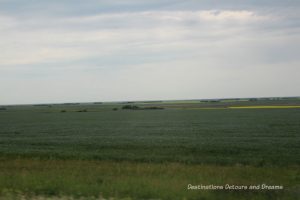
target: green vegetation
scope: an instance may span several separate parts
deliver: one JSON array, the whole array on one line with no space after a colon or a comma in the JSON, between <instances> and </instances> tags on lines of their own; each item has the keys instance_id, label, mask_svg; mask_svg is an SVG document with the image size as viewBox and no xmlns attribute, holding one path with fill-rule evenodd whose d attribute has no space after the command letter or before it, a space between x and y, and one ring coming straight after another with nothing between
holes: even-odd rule
<instances>
[{"instance_id":1,"label":"green vegetation","mask_svg":"<svg viewBox=\"0 0 300 200\"><path fill-rule=\"evenodd\" d=\"M300 179L300 108L300 100L295 99L257 100L244 101L194 102L134 102L130 105L141 109L118 109L128 105L114 103L68 104L40 106L5 106L6 110L0 110L0 199L40 196L49 196L84 197L89 198L102 196L106 198L112 197L121 198L146 199L152 198L171 199L292 199L299 195ZM214 184L259 185L257 184L284 185L284 190L235 191L187 190L187 184ZM272 109L229 109L236 106L272 106Z\"/></svg>"},{"instance_id":2,"label":"green vegetation","mask_svg":"<svg viewBox=\"0 0 300 200\"><path fill-rule=\"evenodd\" d=\"M240 164L261 166L266 165L300 164L299 138L300 122L299 124L300 114L299 109L251 109L205 110L183 109L147 110L128 111L124 110L115 111L103 109L86 112L78 113L79 108L72 110L65 107L66 113L57 112L54 107L48 109L9 110L0 114L1 131L0 129L1 140L0 153L3 157L17 157L75 159L94 159L103 160L153 162L168 162L221 164L223 165Z\"/></svg>"},{"instance_id":3,"label":"green vegetation","mask_svg":"<svg viewBox=\"0 0 300 200\"><path fill-rule=\"evenodd\" d=\"M145 199L149 198L156 199L217 199L296 199L297 186L300 177L299 170L295 167L282 168L274 167L268 167L260 168L249 166L228 166L202 165L188 165L177 163L167 163L163 164L151 163L120 162L102 161L62 160L45 160L17 159L0 162L0 187L2 190L2 196L14 196L11 194L19 194L30 199L35 196L43 195L46 196L73 196L74 198L87 197L103 197L107 199L110 197L121 198L129 198ZM263 183L270 185L276 185L280 184L289 189L286 190L271 190L243 191L238 190L234 191L224 190L216 191L200 190L187 190L188 184L219 185L258 185Z\"/></svg>"},{"instance_id":4,"label":"green vegetation","mask_svg":"<svg viewBox=\"0 0 300 200\"><path fill-rule=\"evenodd\" d=\"M144 107L140 107L136 105L126 105L121 107L123 108L121 109L128 110L160 110L165 108L162 107L150 106Z\"/></svg>"}]
</instances>

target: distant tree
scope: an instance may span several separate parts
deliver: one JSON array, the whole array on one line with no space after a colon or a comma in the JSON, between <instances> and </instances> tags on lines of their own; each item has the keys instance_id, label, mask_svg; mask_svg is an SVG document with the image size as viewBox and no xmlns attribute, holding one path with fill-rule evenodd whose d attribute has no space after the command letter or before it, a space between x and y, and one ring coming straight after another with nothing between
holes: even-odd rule
<instances>
[{"instance_id":1,"label":"distant tree","mask_svg":"<svg viewBox=\"0 0 300 200\"><path fill-rule=\"evenodd\" d=\"M121 108L123 109L136 110L141 109L137 106L133 105L125 105Z\"/></svg>"},{"instance_id":2,"label":"distant tree","mask_svg":"<svg viewBox=\"0 0 300 200\"><path fill-rule=\"evenodd\" d=\"M85 109L77 111L78 112L87 112L87 109Z\"/></svg>"},{"instance_id":3,"label":"distant tree","mask_svg":"<svg viewBox=\"0 0 300 200\"><path fill-rule=\"evenodd\" d=\"M64 113L66 112L66 110L62 110L59 112Z\"/></svg>"},{"instance_id":4,"label":"distant tree","mask_svg":"<svg viewBox=\"0 0 300 200\"><path fill-rule=\"evenodd\" d=\"M122 109L135 110L154 110L165 109L162 107L158 107L154 106L148 107L141 107L133 105L126 105L122 107Z\"/></svg>"},{"instance_id":5,"label":"distant tree","mask_svg":"<svg viewBox=\"0 0 300 200\"><path fill-rule=\"evenodd\" d=\"M251 99L248 100L250 101L257 101L259 99L255 98L251 98Z\"/></svg>"},{"instance_id":6,"label":"distant tree","mask_svg":"<svg viewBox=\"0 0 300 200\"><path fill-rule=\"evenodd\" d=\"M161 110L165 108L161 107L151 106L153 107L146 107L142 109L149 110Z\"/></svg>"},{"instance_id":7,"label":"distant tree","mask_svg":"<svg viewBox=\"0 0 300 200\"><path fill-rule=\"evenodd\" d=\"M114 108L111 110L116 111L118 110L118 108Z\"/></svg>"},{"instance_id":8,"label":"distant tree","mask_svg":"<svg viewBox=\"0 0 300 200\"><path fill-rule=\"evenodd\" d=\"M213 103L217 103L221 101L219 100L211 100L208 102Z\"/></svg>"}]
</instances>

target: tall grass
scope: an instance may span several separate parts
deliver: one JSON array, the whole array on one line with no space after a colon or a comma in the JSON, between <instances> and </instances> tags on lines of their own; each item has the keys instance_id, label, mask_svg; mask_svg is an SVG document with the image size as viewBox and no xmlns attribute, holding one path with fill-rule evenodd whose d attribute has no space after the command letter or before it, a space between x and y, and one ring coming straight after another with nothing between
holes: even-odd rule
<instances>
[{"instance_id":1,"label":"tall grass","mask_svg":"<svg viewBox=\"0 0 300 200\"><path fill-rule=\"evenodd\" d=\"M36 196L53 197L57 197L61 196L78 198L83 197L87 198L98 197L108 198L112 197L116 198L149 199L237 199L256 199L277 198L288 199L294 197L298 194L299 190L300 171L298 167L290 167L286 168L272 167L234 166L194 165L188 165L176 163L153 164L149 163L118 162L102 161L58 160L47 160L15 159L0 162L0 197L18 194L23 197L32 198ZM187 189L188 184L196 185L200 184L205 185L213 184L218 185L232 184L239 185L257 185L264 183L270 185L280 185L284 186L284 190L233 191L191 190Z\"/></svg>"}]
</instances>

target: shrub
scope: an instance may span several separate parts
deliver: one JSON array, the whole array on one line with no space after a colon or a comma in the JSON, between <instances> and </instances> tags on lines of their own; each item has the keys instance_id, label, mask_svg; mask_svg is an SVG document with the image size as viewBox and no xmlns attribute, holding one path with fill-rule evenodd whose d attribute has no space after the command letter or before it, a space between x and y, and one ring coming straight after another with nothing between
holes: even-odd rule
<instances>
[{"instance_id":1,"label":"shrub","mask_svg":"<svg viewBox=\"0 0 300 200\"><path fill-rule=\"evenodd\" d=\"M137 110L152 110L165 109L161 107L154 107L156 106L148 107L140 107L133 105L126 105L122 107L122 109Z\"/></svg>"},{"instance_id":2,"label":"shrub","mask_svg":"<svg viewBox=\"0 0 300 200\"><path fill-rule=\"evenodd\" d=\"M77 111L78 112L87 112L87 109L85 109Z\"/></svg>"},{"instance_id":3,"label":"shrub","mask_svg":"<svg viewBox=\"0 0 300 200\"><path fill-rule=\"evenodd\" d=\"M165 108L161 107L157 107L154 106L150 107L146 107L143 109L152 110L160 110Z\"/></svg>"},{"instance_id":4,"label":"shrub","mask_svg":"<svg viewBox=\"0 0 300 200\"><path fill-rule=\"evenodd\" d=\"M136 110L141 109L137 106L133 105L126 105L121 108L124 109Z\"/></svg>"}]
</instances>

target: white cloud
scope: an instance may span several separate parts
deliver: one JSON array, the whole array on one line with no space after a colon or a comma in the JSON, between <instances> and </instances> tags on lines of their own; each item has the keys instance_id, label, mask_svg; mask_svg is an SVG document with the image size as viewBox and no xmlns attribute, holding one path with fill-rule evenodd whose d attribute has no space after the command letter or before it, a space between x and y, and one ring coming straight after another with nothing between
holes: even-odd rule
<instances>
[{"instance_id":1,"label":"white cloud","mask_svg":"<svg viewBox=\"0 0 300 200\"><path fill-rule=\"evenodd\" d=\"M21 18L16 16L0 15L0 91L8 91L0 102L9 102L17 99L24 102L42 102L140 99L213 98L219 97L266 96L276 96L276 91L281 91L278 95L292 95L299 81L295 79L300 62L299 57L295 52L299 52L300 41L299 28L293 24L288 15L277 15L273 13L242 10L227 10L161 11L163 10L114 13L110 12L88 16L46 16ZM276 81L281 74L280 85ZM290 85L293 89L284 89Z\"/></svg>"},{"instance_id":2,"label":"white cloud","mask_svg":"<svg viewBox=\"0 0 300 200\"><path fill-rule=\"evenodd\" d=\"M174 48L174 44L181 44L183 49L188 45L193 45L194 39L198 37L205 37L205 40L218 36L226 34L232 34L232 30L238 28L231 25L227 27L224 32L223 26L217 27L210 21L230 21L235 20L248 22L266 18L260 17L249 11L151 11L147 12L123 13L112 13L93 16L69 18L24 19L5 17L0 17L1 28L5 30L0 33L0 43L2 47L0 58L0 66L29 64L75 60L82 59L99 55L103 56L116 54L129 48L132 50L141 50L153 52L156 48L161 52L170 48ZM191 27L190 22L201 24ZM121 25L116 27L110 27L112 24ZM203 44L208 42L200 40ZM81 26L87 26L86 30ZM206 30L202 29L205 25Z\"/></svg>"},{"instance_id":3,"label":"white cloud","mask_svg":"<svg viewBox=\"0 0 300 200\"><path fill-rule=\"evenodd\" d=\"M213 11L204 11L199 13L200 18L206 20L219 20L217 21L223 20L221 21L230 20L249 21L263 20L267 19L267 16L260 16L256 14L253 12L245 10L237 11L232 11L228 10L222 11L215 10Z\"/></svg>"},{"instance_id":4,"label":"white cloud","mask_svg":"<svg viewBox=\"0 0 300 200\"><path fill-rule=\"evenodd\" d=\"M16 27L17 23L17 22L14 18L7 16L4 15L0 15L0 31L15 27Z\"/></svg>"},{"instance_id":5,"label":"white cloud","mask_svg":"<svg viewBox=\"0 0 300 200\"><path fill-rule=\"evenodd\" d=\"M204 20L210 20L210 21L214 20L223 21L227 20L252 21L268 19L268 16L261 16L257 14L252 11L242 10L202 10L198 11L150 11L136 12L114 13L107 13L96 15L79 17L67 18L65 22L79 23L83 23L105 21L110 21L123 19L128 19L131 21L138 21L142 22L144 20L151 21L155 21L159 23L159 24L166 21L171 22L182 22L190 20L198 21L200 22Z\"/></svg>"}]
</instances>

